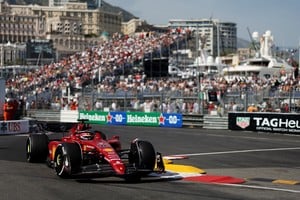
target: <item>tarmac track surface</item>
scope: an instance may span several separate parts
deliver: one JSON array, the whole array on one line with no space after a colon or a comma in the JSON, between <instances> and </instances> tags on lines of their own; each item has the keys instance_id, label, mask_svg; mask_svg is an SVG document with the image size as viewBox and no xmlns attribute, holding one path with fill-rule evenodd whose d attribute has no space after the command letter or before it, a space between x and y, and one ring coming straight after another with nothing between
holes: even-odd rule
<instances>
[{"instance_id":1,"label":"tarmac track surface","mask_svg":"<svg viewBox=\"0 0 300 200\"><path fill-rule=\"evenodd\" d=\"M9 200L28 199L32 200L39 199L68 199L72 200L83 199L183 199L220 199L224 200L245 199L281 199L298 200L300 195L300 136L249 132L235 132L224 130L184 129L140 127L104 126L96 127L106 133L108 137L119 134L124 148L128 148L131 140L137 137L151 142L157 151L161 152L164 156L172 156L187 157L187 159L174 160L174 164L192 166L204 170L206 175L238 178L246 181L241 184L224 184L201 181L197 178L184 179L180 178L156 179L143 179L140 183L130 184L118 178L101 178L90 180L61 179L56 176L53 170L42 164L25 163L25 147L26 135L0 137L0 199Z\"/></svg>"}]
</instances>

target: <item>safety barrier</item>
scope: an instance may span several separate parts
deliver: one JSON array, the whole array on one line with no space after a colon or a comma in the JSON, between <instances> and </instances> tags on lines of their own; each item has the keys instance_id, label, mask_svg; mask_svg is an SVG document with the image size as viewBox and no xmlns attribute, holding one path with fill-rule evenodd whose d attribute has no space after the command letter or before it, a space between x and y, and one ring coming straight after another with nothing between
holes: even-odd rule
<instances>
[{"instance_id":1,"label":"safety barrier","mask_svg":"<svg viewBox=\"0 0 300 200\"><path fill-rule=\"evenodd\" d=\"M8 121L0 121L0 135L9 134L13 134L28 133L29 131L29 121L27 120L10 120Z\"/></svg>"},{"instance_id":2,"label":"safety barrier","mask_svg":"<svg viewBox=\"0 0 300 200\"><path fill-rule=\"evenodd\" d=\"M60 122L60 111L58 110L29 110L27 113L27 117L30 117L35 119L39 121L48 122Z\"/></svg>"},{"instance_id":3,"label":"safety barrier","mask_svg":"<svg viewBox=\"0 0 300 200\"><path fill-rule=\"evenodd\" d=\"M183 114L183 127L196 128L203 128L204 122L204 120L203 115L197 114Z\"/></svg>"},{"instance_id":4,"label":"safety barrier","mask_svg":"<svg viewBox=\"0 0 300 200\"><path fill-rule=\"evenodd\" d=\"M203 121L204 121L203 128L208 129L228 129L228 116L210 115L205 115Z\"/></svg>"},{"instance_id":5,"label":"safety barrier","mask_svg":"<svg viewBox=\"0 0 300 200\"><path fill-rule=\"evenodd\" d=\"M222 117L210 115L192 114L182 114L183 126L183 127L192 128L196 128L217 129L228 129L228 117L226 116ZM63 111L43 110L30 110L32 111L28 112L28 116L36 119L43 122L60 122L67 123L72 122L76 123L78 118L78 111L72 111L66 110L68 111L61 110Z\"/></svg>"}]
</instances>

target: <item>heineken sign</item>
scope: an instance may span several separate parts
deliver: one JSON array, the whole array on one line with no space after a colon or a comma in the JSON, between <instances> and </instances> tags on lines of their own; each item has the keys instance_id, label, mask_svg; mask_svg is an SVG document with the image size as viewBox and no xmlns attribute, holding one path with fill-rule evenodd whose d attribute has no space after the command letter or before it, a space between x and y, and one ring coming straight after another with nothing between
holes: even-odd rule
<instances>
[{"instance_id":1,"label":"heineken sign","mask_svg":"<svg viewBox=\"0 0 300 200\"><path fill-rule=\"evenodd\" d=\"M95 112L93 111L89 112L85 112L83 111L84 112L79 112L79 119L88 119L90 123L92 123L105 124L106 122L106 116L104 114Z\"/></svg>"},{"instance_id":2,"label":"heineken sign","mask_svg":"<svg viewBox=\"0 0 300 200\"><path fill-rule=\"evenodd\" d=\"M127 113L127 123L128 125L132 125L153 126L158 126L158 114L156 113L138 113L134 112L136 113Z\"/></svg>"},{"instance_id":3,"label":"heineken sign","mask_svg":"<svg viewBox=\"0 0 300 200\"><path fill-rule=\"evenodd\" d=\"M79 111L79 119L88 119L90 123L95 124L99 124L122 125L139 126L174 127L182 127L182 116L181 114L173 113L164 113L152 112L148 113L142 112L108 112L88 111Z\"/></svg>"}]
</instances>

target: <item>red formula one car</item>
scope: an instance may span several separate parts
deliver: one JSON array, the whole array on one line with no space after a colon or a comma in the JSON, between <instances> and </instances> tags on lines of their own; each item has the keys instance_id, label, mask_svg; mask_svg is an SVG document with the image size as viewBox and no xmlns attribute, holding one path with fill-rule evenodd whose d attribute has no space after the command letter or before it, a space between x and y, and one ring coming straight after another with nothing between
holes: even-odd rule
<instances>
[{"instance_id":1,"label":"red formula one car","mask_svg":"<svg viewBox=\"0 0 300 200\"><path fill-rule=\"evenodd\" d=\"M132 141L129 149L122 149L120 141L118 136L114 136L107 140L106 135L99 131L92 130L88 124L83 120L72 128L67 136L65 136L58 140L50 140L48 136L44 133L40 133L30 134L26 142L26 156L28 162L47 162L48 166L54 168L58 176L63 178L74 177L85 177L94 178L112 176L121 177L128 181L138 181L141 177L146 176L151 172L164 173L164 164L160 153L156 153L153 146L150 142L137 139Z\"/></svg>"}]
</instances>

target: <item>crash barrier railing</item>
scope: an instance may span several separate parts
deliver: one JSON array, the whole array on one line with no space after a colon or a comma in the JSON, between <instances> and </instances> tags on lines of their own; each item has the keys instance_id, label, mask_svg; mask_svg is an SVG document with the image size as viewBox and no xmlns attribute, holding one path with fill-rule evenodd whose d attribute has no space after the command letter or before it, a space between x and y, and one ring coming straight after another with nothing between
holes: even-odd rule
<instances>
[{"instance_id":1,"label":"crash barrier railing","mask_svg":"<svg viewBox=\"0 0 300 200\"><path fill-rule=\"evenodd\" d=\"M204 122L204 118L203 116L205 115L195 114L185 114L181 115L183 116L183 127L198 128L203 128Z\"/></svg>"},{"instance_id":2,"label":"crash barrier railing","mask_svg":"<svg viewBox=\"0 0 300 200\"><path fill-rule=\"evenodd\" d=\"M195 114L183 114L182 117L182 122L183 120L182 127L195 128L196 128L219 129L221 128L226 129L228 128L228 126L227 117L211 116L207 115ZM67 122L76 123L78 118L78 111L64 110L60 111L56 110L57 111L51 110L31 110L27 112L27 116L35 119L42 122L63 122L61 123Z\"/></svg>"},{"instance_id":3,"label":"crash barrier railing","mask_svg":"<svg viewBox=\"0 0 300 200\"><path fill-rule=\"evenodd\" d=\"M29 110L27 113L27 117L31 117L36 119L40 121L43 121L48 122L46 121L53 122L60 122L60 111L52 110Z\"/></svg>"},{"instance_id":4,"label":"crash barrier railing","mask_svg":"<svg viewBox=\"0 0 300 200\"><path fill-rule=\"evenodd\" d=\"M67 122L76 123L78 119L78 111L76 110L51 110L45 109L47 110L34 109L30 109L32 110L27 111L27 117L36 119L36 120L44 122Z\"/></svg>"},{"instance_id":5,"label":"crash barrier railing","mask_svg":"<svg viewBox=\"0 0 300 200\"><path fill-rule=\"evenodd\" d=\"M204 115L203 122L203 128L208 129L220 129L224 130L228 129L228 116L226 115L222 116L216 115Z\"/></svg>"}]
</instances>

